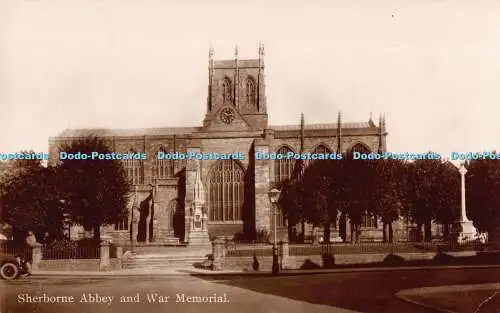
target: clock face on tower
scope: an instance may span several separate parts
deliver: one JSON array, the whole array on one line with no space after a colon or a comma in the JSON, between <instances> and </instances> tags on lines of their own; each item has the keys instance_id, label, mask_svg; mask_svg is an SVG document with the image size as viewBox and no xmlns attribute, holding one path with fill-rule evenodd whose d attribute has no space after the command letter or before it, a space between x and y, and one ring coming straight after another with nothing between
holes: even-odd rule
<instances>
[{"instance_id":1,"label":"clock face on tower","mask_svg":"<svg viewBox=\"0 0 500 313\"><path fill-rule=\"evenodd\" d=\"M220 117L221 121L227 124L231 124L234 119L235 118L233 110L229 108L224 108L220 113Z\"/></svg>"}]
</instances>

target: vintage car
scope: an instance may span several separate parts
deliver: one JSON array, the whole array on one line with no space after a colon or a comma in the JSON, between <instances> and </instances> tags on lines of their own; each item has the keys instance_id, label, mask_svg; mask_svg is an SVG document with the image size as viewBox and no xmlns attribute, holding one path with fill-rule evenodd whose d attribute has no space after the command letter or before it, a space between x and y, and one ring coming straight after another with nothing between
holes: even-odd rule
<instances>
[{"instance_id":1,"label":"vintage car","mask_svg":"<svg viewBox=\"0 0 500 313\"><path fill-rule=\"evenodd\" d=\"M29 261L22 257L18 255L12 253L0 252L0 278L6 280L12 280L21 277L26 276L31 274L31 265Z\"/></svg>"}]
</instances>

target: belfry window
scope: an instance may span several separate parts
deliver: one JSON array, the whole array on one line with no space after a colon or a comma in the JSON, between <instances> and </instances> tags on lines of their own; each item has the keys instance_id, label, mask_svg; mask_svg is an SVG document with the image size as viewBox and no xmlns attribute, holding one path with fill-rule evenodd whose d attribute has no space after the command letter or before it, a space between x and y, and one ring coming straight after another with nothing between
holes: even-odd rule
<instances>
[{"instance_id":1,"label":"belfry window","mask_svg":"<svg viewBox=\"0 0 500 313\"><path fill-rule=\"evenodd\" d=\"M256 104L256 86L255 81L252 77L248 77L246 83L246 101L248 105L253 106Z\"/></svg>"},{"instance_id":2,"label":"belfry window","mask_svg":"<svg viewBox=\"0 0 500 313\"><path fill-rule=\"evenodd\" d=\"M222 92L223 100L224 104L230 104L232 101L232 86L231 81L230 79L226 77L223 82L222 88Z\"/></svg>"}]
</instances>

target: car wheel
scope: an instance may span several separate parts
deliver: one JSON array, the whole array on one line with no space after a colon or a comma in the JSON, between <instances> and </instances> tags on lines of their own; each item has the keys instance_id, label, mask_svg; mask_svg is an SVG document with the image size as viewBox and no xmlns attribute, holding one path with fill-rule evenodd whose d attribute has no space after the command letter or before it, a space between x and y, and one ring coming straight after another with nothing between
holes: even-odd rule
<instances>
[{"instance_id":1,"label":"car wheel","mask_svg":"<svg viewBox=\"0 0 500 313\"><path fill-rule=\"evenodd\" d=\"M19 276L22 277L30 276L32 272L32 267L30 262L27 262L23 264L23 268Z\"/></svg>"},{"instance_id":2,"label":"car wheel","mask_svg":"<svg viewBox=\"0 0 500 313\"><path fill-rule=\"evenodd\" d=\"M5 263L1 266L0 271L0 277L5 280L12 280L16 278L18 276L19 272L17 265L12 263Z\"/></svg>"}]
</instances>

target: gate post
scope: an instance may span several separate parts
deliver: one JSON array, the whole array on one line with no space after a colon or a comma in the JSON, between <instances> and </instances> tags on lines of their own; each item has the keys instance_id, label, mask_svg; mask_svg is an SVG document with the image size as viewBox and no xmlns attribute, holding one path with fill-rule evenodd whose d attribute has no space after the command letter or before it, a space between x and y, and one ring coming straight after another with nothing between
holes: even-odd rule
<instances>
[{"instance_id":1,"label":"gate post","mask_svg":"<svg viewBox=\"0 0 500 313\"><path fill-rule=\"evenodd\" d=\"M41 244L37 242L32 245L31 252L32 270L36 270L39 269L41 261L43 257L42 250L42 244Z\"/></svg>"},{"instance_id":2,"label":"gate post","mask_svg":"<svg viewBox=\"0 0 500 313\"><path fill-rule=\"evenodd\" d=\"M103 240L100 245L99 250L100 248L100 258L99 269L102 270L108 270L111 268L110 259L109 249L110 247L110 242L106 240Z\"/></svg>"},{"instance_id":3,"label":"gate post","mask_svg":"<svg viewBox=\"0 0 500 313\"><path fill-rule=\"evenodd\" d=\"M213 270L215 271L219 271L223 269L224 259L225 255L224 248L225 241L222 239L218 238L213 241L212 245L213 261Z\"/></svg>"},{"instance_id":4,"label":"gate post","mask_svg":"<svg viewBox=\"0 0 500 313\"><path fill-rule=\"evenodd\" d=\"M283 269L288 267L289 259L290 259L289 254L289 245L288 241L284 240L283 240L279 242L280 254L280 259L281 257L280 264L280 269Z\"/></svg>"}]
</instances>

